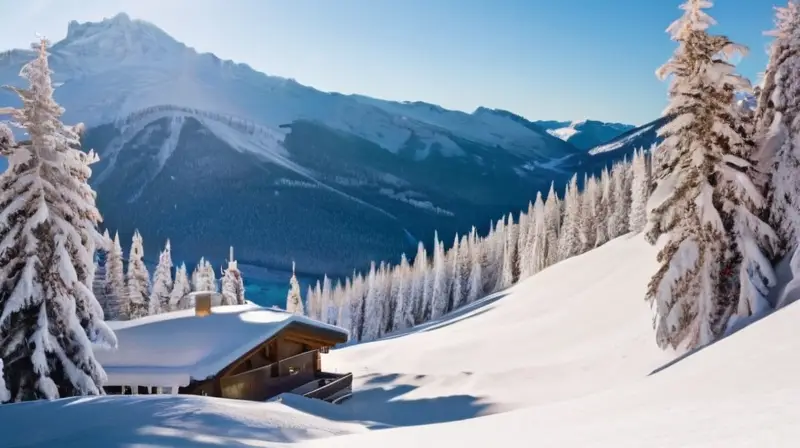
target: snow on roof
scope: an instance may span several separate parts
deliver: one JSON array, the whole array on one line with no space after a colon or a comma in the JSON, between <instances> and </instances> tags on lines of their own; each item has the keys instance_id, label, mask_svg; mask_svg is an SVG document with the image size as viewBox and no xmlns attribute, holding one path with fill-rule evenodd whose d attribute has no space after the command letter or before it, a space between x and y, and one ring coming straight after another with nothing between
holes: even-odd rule
<instances>
[{"instance_id":1,"label":"snow on roof","mask_svg":"<svg viewBox=\"0 0 800 448\"><path fill-rule=\"evenodd\" d=\"M292 323L300 323L347 338L347 330L319 322L275 308L265 308L252 304L212 307L210 316L196 317L194 309L166 313L133 320L108 322L118 337L118 346L116 350L95 346L95 355L106 371L109 385L174 386L187 386L192 379L202 380L214 375L260 343L270 338Z\"/></svg>"}]
</instances>

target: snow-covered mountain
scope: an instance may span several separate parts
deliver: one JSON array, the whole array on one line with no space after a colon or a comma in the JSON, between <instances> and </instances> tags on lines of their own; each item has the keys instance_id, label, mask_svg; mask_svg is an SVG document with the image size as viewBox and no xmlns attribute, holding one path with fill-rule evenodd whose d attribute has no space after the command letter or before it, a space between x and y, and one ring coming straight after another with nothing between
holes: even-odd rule
<instances>
[{"instance_id":1,"label":"snow-covered mountain","mask_svg":"<svg viewBox=\"0 0 800 448\"><path fill-rule=\"evenodd\" d=\"M403 103L321 92L288 79L264 75L245 65L222 60L212 54L199 54L151 24L121 14L98 23L69 23L67 38L51 46L57 100L66 108L65 121L88 124L85 146L96 149L102 158L92 178L106 225L127 239L136 227L143 232L147 254L171 237L176 256L190 262L202 255L223 258L229 244L235 245L241 262L286 267L293 258L306 272L345 272L372 259L387 258L411 250L417 239L431 240L435 229L449 236L523 206L541 188L572 171L553 162L580 151L543 131L484 108L468 114L424 103ZM19 67L33 56L29 50L13 50L0 55L0 83L20 84ZM0 102L15 102L9 95L0 93Z\"/></svg>"},{"instance_id":2,"label":"snow-covered mountain","mask_svg":"<svg viewBox=\"0 0 800 448\"><path fill-rule=\"evenodd\" d=\"M67 37L51 46L51 66L55 72L56 98L66 109L65 122L85 122L89 127L83 146L95 149L102 157L91 180L98 192L98 202L107 227L118 230L126 241L137 227L144 236L146 258L154 258L156 248L170 237L175 256L190 263L203 255L221 261L232 243L243 263L287 268L293 258L304 271L344 273L373 259L383 259L410 252L418 239L430 242L436 229L444 239L524 206L553 180L560 187L576 169L591 169L590 159L584 152L521 117L505 111L480 108L470 114L420 102L392 102L363 96L321 92L288 79L268 75L210 54L201 54L177 41L152 24L121 14L98 23L69 23ZM29 50L15 50L0 54L0 83L20 84L19 67L33 56ZM0 103L15 102L7 93L0 93Z\"/></svg>"},{"instance_id":3,"label":"snow-covered mountain","mask_svg":"<svg viewBox=\"0 0 800 448\"><path fill-rule=\"evenodd\" d=\"M627 235L585 254L557 264L506 290L435 321L377 341L334 350L322 359L326 368L354 373L353 397L339 406L288 394L266 404L204 397L159 395L83 397L0 406L0 420L13 430L4 432L3 441L12 447L89 446L116 447L145 445L182 447L223 446L387 448L521 446L564 447L696 447L795 446L800 433L800 394L797 323L800 318L800 303L793 304L712 345L681 358L659 349L655 343L649 306L643 298L651 274L657 268L656 251L639 236Z\"/></svg>"},{"instance_id":4,"label":"snow-covered mountain","mask_svg":"<svg viewBox=\"0 0 800 448\"><path fill-rule=\"evenodd\" d=\"M567 122L551 121L536 121L534 123L543 128L550 134L565 141L582 150L588 150L603 143L613 140L622 134L636 127L628 124L604 122L592 120L582 120L580 121Z\"/></svg>"}]
</instances>

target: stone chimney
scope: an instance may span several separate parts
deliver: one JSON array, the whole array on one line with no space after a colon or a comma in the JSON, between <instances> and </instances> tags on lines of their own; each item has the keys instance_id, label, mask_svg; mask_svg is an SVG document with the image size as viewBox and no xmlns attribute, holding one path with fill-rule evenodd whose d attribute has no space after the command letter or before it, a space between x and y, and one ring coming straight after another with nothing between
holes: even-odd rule
<instances>
[{"instance_id":1,"label":"stone chimney","mask_svg":"<svg viewBox=\"0 0 800 448\"><path fill-rule=\"evenodd\" d=\"M195 295L195 315L198 317L202 317L210 315L211 313L212 297L212 293L200 293Z\"/></svg>"}]
</instances>

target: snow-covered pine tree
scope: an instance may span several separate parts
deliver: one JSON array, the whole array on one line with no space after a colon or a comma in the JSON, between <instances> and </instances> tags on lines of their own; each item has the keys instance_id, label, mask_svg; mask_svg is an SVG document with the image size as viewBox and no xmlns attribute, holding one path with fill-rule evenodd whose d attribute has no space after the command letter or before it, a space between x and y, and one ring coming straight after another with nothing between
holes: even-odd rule
<instances>
[{"instance_id":1,"label":"snow-covered pine tree","mask_svg":"<svg viewBox=\"0 0 800 448\"><path fill-rule=\"evenodd\" d=\"M398 267L400 279L397 291L397 301L393 318L393 328L396 330L401 330L409 328L414 325L413 308L413 303L411 293L413 279L412 274L411 267L404 252Z\"/></svg>"},{"instance_id":2,"label":"snow-covered pine tree","mask_svg":"<svg viewBox=\"0 0 800 448\"><path fill-rule=\"evenodd\" d=\"M128 306L123 261L123 255L120 241L118 233L115 233L114 239L106 258L105 282L106 288L106 320L125 320L129 319L129 310Z\"/></svg>"},{"instance_id":3,"label":"snow-covered pine tree","mask_svg":"<svg viewBox=\"0 0 800 448\"><path fill-rule=\"evenodd\" d=\"M571 179L566 189L564 201L564 212L563 223L559 237L558 256L558 260L565 260L580 253L581 246L580 233L581 209L581 198L577 182L577 173Z\"/></svg>"},{"instance_id":4,"label":"snow-covered pine tree","mask_svg":"<svg viewBox=\"0 0 800 448\"><path fill-rule=\"evenodd\" d=\"M150 305L149 314L153 315L169 310L169 304L170 294L173 288L172 269L171 249L169 240L167 240L164 249L159 256L159 261L153 276L153 282L150 300Z\"/></svg>"},{"instance_id":5,"label":"snow-covered pine tree","mask_svg":"<svg viewBox=\"0 0 800 448\"><path fill-rule=\"evenodd\" d=\"M238 268L238 262L234 259L233 247L230 247L228 265L224 271L221 281L221 293L223 297L223 304L230 305L242 305L246 303L244 293L245 292L242 273ZM294 276L294 262L293 264L293 278Z\"/></svg>"},{"instance_id":6,"label":"snow-covered pine tree","mask_svg":"<svg viewBox=\"0 0 800 448\"><path fill-rule=\"evenodd\" d=\"M347 329L350 329L352 325L351 318L352 320L352 314L351 301L353 297L352 292L352 281L348 276L345 281L341 295L341 301L339 309L340 311L337 321L337 326Z\"/></svg>"},{"instance_id":7,"label":"snow-covered pine tree","mask_svg":"<svg viewBox=\"0 0 800 448\"><path fill-rule=\"evenodd\" d=\"M349 329L351 338L355 341L361 341L363 336L364 324L365 302L365 281L362 274L354 272L351 293L349 300L350 314L350 325ZM309 294L311 292L309 287Z\"/></svg>"},{"instance_id":8,"label":"snow-covered pine tree","mask_svg":"<svg viewBox=\"0 0 800 448\"><path fill-rule=\"evenodd\" d=\"M416 255L413 262L412 285L411 283L410 297L412 305L411 313L414 317L414 324L420 323L420 309L422 308L424 288L426 273L428 269L427 253L422 242L419 241Z\"/></svg>"},{"instance_id":9,"label":"snow-covered pine tree","mask_svg":"<svg viewBox=\"0 0 800 448\"><path fill-rule=\"evenodd\" d=\"M644 228L647 222L647 201L649 197L649 175L644 150L641 149L634 154L632 165L632 170L633 174L631 194L631 208L629 218L629 227L632 232L641 232Z\"/></svg>"},{"instance_id":10,"label":"snow-covered pine tree","mask_svg":"<svg viewBox=\"0 0 800 448\"><path fill-rule=\"evenodd\" d=\"M502 290L507 288L514 284L514 270L515 254L517 245L515 237L518 237L517 227L514 222L513 214L508 214L505 220L505 239L503 243L503 255L497 289ZM471 258L467 249L466 245L462 245L459 250L463 252L460 263L460 267L463 273L467 269L464 265L471 267ZM466 281L460 281L462 285L461 287L462 295L466 298ZM460 307L464 302L459 302ZM465 239L462 243L466 243Z\"/></svg>"},{"instance_id":11,"label":"snow-covered pine tree","mask_svg":"<svg viewBox=\"0 0 800 448\"><path fill-rule=\"evenodd\" d=\"M141 236L137 230L133 234L131 249L129 255L128 268L126 276L126 301L129 311L129 315L130 319L136 319L149 315L150 309L149 301L150 281L149 274L143 260L143 241Z\"/></svg>"},{"instance_id":12,"label":"snow-covered pine tree","mask_svg":"<svg viewBox=\"0 0 800 448\"><path fill-rule=\"evenodd\" d=\"M438 235L438 230L434 235L434 241L433 250L430 268L430 302L426 307L424 318L427 321L438 318L446 312L448 299L447 292L447 280L449 276L447 270L447 260L443 245L440 241Z\"/></svg>"},{"instance_id":13,"label":"snow-covered pine tree","mask_svg":"<svg viewBox=\"0 0 800 448\"><path fill-rule=\"evenodd\" d=\"M306 314L309 318L314 319L315 305L319 301L316 297L315 290L313 286L309 284L307 289L305 305L305 310Z\"/></svg>"},{"instance_id":14,"label":"snow-covered pine tree","mask_svg":"<svg viewBox=\"0 0 800 448\"><path fill-rule=\"evenodd\" d=\"M603 193L604 208L606 209L606 235L608 240L612 240L618 236L619 223L623 216L619 213L617 205L618 195L617 191L622 182L621 176L622 174L618 167L619 164L614 164L609 173L609 182L607 188L607 196L605 190Z\"/></svg>"},{"instance_id":15,"label":"snow-covered pine tree","mask_svg":"<svg viewBox=\"0 0 800 448\"><path fill-rule=\"evenodd\" d=\"M598 201L598 185L595 177L586 175L584 182L584 189L581 195L580 239L581 245L579 253L584 253L590 250L594 247L597 237L597 223L595 215L596 209L595 201Z\"/></svg>"},{"instance_id":16,"label":"snow-covered pine tree","mask_svg":"<svg viewBox=\"0 0 800 448\"><path fill-rule=\"evenodd\" d=\"M612 193L611 184L611 179L607 168L604 168L601 173L599 184L598 199L595 203L595 217L597 225L596 228L596 236L595 247L599 247L609 241L608 228L608 222L612 210L610 209L611 201L610 197Z\"/></svg>"},{"instance_id":17,"label":"snow-covered pine tree","mask_svg":"<svg viewBox=\"0 0 800 448\"><path fill-rule=\"evenodd\" d=\"M205 272L202 278L207 282L205 287L205 291L215 292L219 292L218 283L216 278L216 274L213 265L207 260L205 260L204 269Z\"/></svg>"},{"instance_id":18,"label":"snow-covered pine tree","mask_svg":"<svg viewBox=\"0 0 800 448\"><path fill-rule=\"evenodd\" d=\"M459 272L455 273L452 281L455 289L455 282L459 283L459 301L453 303L453 309L458 309L468 302L469 287L468 283L471 270L471 253L470 240L467 235L462 235L459 244L458 256L459 258L458 264ZM513 266L509 264L509 270L507 275L512 275ZM509 219L513 219L511 216L509 213Z\"/></svg>"},{"instance_id":19,"label":"snow-covered pine tree","mask_svg":"<svg viewBox=\"0 0 800 448\"><path fill-rule=\"evenodd\" d=\"M451 282L451 273L448 269L447 258L443 242L439 241L437 235L432 267L433 272L432 305L431 318L436 319L444 315L448 310Z\"/></svg>"},{"instance_id":20,"label":"snow-covered pine tree","mask_svg":"<svg viewBox=\"0 0 800 448\"><path fill-rule=\"evenodd\" d=\"M561 204L552 182L545 205L545 228L547 245L546 256L546 262L547 266L553 265L559 261L559 252L558 248L559 244L561 220Z\"/></svg>"},{"instance_id":21,"label":"snow-covered pine tree","mask_svg":"<svg viewBox=\"0 0 800 448\"><path fill-rule=\"evenodd\" d=\"M343 296L344 290L341 281L337 279L332 291L332 302L333 306L330 310L329 320L328 323L332 325L340 326L341 325L339 321L341 313L341 308L344 301Z\"/></svg>"},{"instance_id":22,"label":"snow-covered pine tree","mask_svg":"<svg viewBox=\"0 0 800 448\"><path fill-rule=\"evenodd\" d=\"M448 268L450 271L450 296L448 302L448 311L455 309L463 303L465 296L465 291L461 280L462 264L463 258L461 254L460 241L459 235L455 234L453 245L448 252Z\"/></svg>"},{"instance_id":23,"label":"snow-covered pine tree","mask_svg":"<svg viewBox=\"0 0 800 448\"><path fill-rule=\"evenodd\" d=\"M366 290L364 320L363 327L362 341L370 341L379 338L381 334L381 328L383 309L382 287L381 283L380 272L373 261L366 281Z\"/></svg>"},{"instance_id":24,"label":"snow-covered pine tree","mask_svg":"<svg viewBox=\"0 0 800 448\"><path fill-rule=\"evenodd\" d=\"M433 291L433 279L434 281L432 261L431 259L430 262L426 263L427 268L423 276L422 295L422 300L416 314L417 323L427 322L430 318L430 308L426 306L431 302Z\"/></svg>"},{"instance_id":25,"label":"snow-covered pine tree","mask_svg":"<svg viewBox=\"0 0 800 448\"><path fill-rule=\"evenodd\" d=\"M630 212L631 192L628 180L628 172L629 168L628 163L624 162L615 164L612 170L611 176L613 200L610 202L614 205L610 210L608 225L608 235L611 240L628 233L629 229Z\"/></svg>"},{"instance_id":26,"label":"snow-covered pine tree","mask_svg":"<svg viewBox=\"0 0 800 448\"><path fill-rule=\"evenodd\" d=\"M192 289L185 263L183 263L176 269L175 278L170 295L169 310L172 311L180 309L180 300L191 292Z\"/></svg>"},{"instance_id":27,"label":"snow-covered pine tree","mask_svg":"<svg viewBox=\"0 0 800 448\"><path fill-rule=\"evenodd\" d=\"M488 290L495 292L499 289L502 276L505 250L506 236L505 220L502 218L497 221L491 240L487 242L491 249L491 267L489 270L485 284ZM451 290L454 285L451 273ZM447 310L450 311L452 307Z\"/></svg>"},{"instance_id":28,"label":"snow-covered pine tree","mask_svg":"<svg viewBox=\"0 0 800 448\"><path fill-rule=\"evenodd\" d=\"M535 225L533 232L533 246L532 250L534 255L533 260L533 273L539 272L547 267L547 223L545 205L541 192L537 192L533 213Z\"/></svg>"},{"instance_id":29,"label":"snow-covered pine tree","mask_svg":"<svg viewBox=\"0 0 800 448\"><path fill-rule=\"evenodd\" d=\"M648 223L644 234L652 244L664 235L664 245L657 256L661 266L651 280L646 298L654 304L657 343L662 347L689 349L711 342L725 331L730 317L747 306L761 301L771 269L763 250L769 229L751 210L758 191L748 173L752 166L745 154L753 145L747 141L741 121L734 116L734 90L748 88L750 83L734 73L734 67L724 58L743 49L725 37L709 35L706 30L715 22L704 10L712 5L708 0L688 0L682 7L686 13L669 27L668 31L679 45L673 56L657 73L662 80L671 77L669 91L670 103L664 113L674 118L658 132L664 139L659 148L658 183L648 203Z\"/></svg>"},{"instance_id":30,"label":"snow-covered pine tree","mask_svg":"<svg viewBox=\"0 0 800 448\"><path fill-rule=\"evenodd\" d=\"M286 310L291 313L298 315L304 315L305 313L301 295L300 286L295 274L295 264L293 261L292 266L292 275L289 282L290 286L287 296Z\"/></svg>"},{"instance_id":31,"label":"snow-covered pine tree","mask_svg":"<svg viewBox=\"0 0 800 448\"><path fill-rule=\"evenodd\" d=\"M378 337L381 337L391 331L393 318L393 314L391 314L392 307L390 303L392 291L392 284L393 278L391 265L385 262L381 262L380 269L380 296L381 300L380 317L380 329Z\"/></svg>"},{"instance_id":32,"label":"snow-covered pine tree","mask_svg":"<svg viewBox=\"0 0 800 448\"><path fill-rule=\"evenodd\" d=\"M516 250L517 256L515 261L514 272L519 277L515 277L515 281L528 276L528 269L525 267L529 265L529 254L527 251L527 241L530 227L534 224L530 220L530 215L524 212L520 212L518 222L518 236L516 242Z\"/></svg>"},{"instance_id":33,"label":"snow-covered pine tree","mask_svg":"<svg viewBox=\"0 0 800 448\"><path fill-rule=\"evenodd\" d=\"M800 167L800 143L797 139L800 134L800 72L800 5L793 0L784 7L776 8L776 28L768 34L774 36L764 80L764 87L761 91L755 117L756 134L760 147L758 159L760 171L771 174L767 190L770 221L779 234L782 244L780 255L797 247L800 236Z\"/></svg>"},{"instance_id":34,"label":"snow-covered pine tree","mask_svg":"<svg viewBox=\"0 0 800 448\"><path fill-rule=\"evenodd\" d=\"M93 152L85 153L79 150L80 143L75 128L65 126L59 119L64 110L54 101L45 40L39 44L37 57L23 67L20 73L29 83L29 88L8 88L22 99L22 108L10 112L15 125L24 129L30 137L30 144L15 146L6 134L8 168L0 177L0 212L5 218L0 224L0 237L4 242L3 255L0 259L0 374L0 401L16 401L79 395L99 395L106 378L103 368L95 359L91 345L92 339L115 347L116 337L103 321L103 312L91 289L94 272L92 256L100 236L96 229L101 217L95 205L95 196L87 182L91 172L89 165L98 159Z\"/></svg>"},{"instance_id":35,"label":"snow-covered pine tree","mask_svg":"<svg viewBox=\"0 0 800 448\"><path fill-rule=\"evenodd\" d=\"M320 319L322 322L329 323L333 313L332 310L334 306L332 294L333 292L332 280L325 274L321 284L320 307Z\"/></svg>"},{"instance_id":36,"label":"snow-covered pine tree","mask_svg":"<svg viewBox=\"0 0 800 448\"><path fill-rule=\"evenodd\" d=\"M467 284L467 303L471 303L483 296L483 287L482 270L484 254L482 244L480 244L475 227L473 227L470 237L470 269Z\"/></svg>"},{"instance_id":37,"label":"snow-covered pine tree","mask_svg":"<svg viewBox=\"0 0 800 448\"><path fill-rule=\"evenodd\" d=\"M313 319L318 321L322 321L323 317L324 303L323 301L322 284L319 280L317 280L312 295L308 298L307 307L309 313L309 317Z\"/></svg>"}]
</instances>

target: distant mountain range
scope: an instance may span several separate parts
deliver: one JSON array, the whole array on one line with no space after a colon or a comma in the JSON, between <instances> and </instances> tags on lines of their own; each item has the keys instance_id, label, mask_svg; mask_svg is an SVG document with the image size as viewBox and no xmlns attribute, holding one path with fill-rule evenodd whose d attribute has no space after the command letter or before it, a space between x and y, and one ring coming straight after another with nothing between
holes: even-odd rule
<instances>
[{"instance_id":1,"label":"distant mountain range","mask_svg":"<svg viewBox=\"0 0 800 448\"><path fill-rule=\"evenodd\" d=\"M151 24L121 14L97 23L69 23L67 38L52 45L50 62L57 83L56 100L66 108L65 121L87 123L84 147L96 149L101 157L91 178L107 228L118 230L127 243L135 228L144 235L146 258L153 260L166 239L170 237L175 258L191 263L203 255L219 263L233 244L242 263L285 269L295 260L301 272L344 274L365 266L368 261L395 258L402 252L412 254L417 241L431 242L436 229L449 245L454 235L523 207L553 181L561 187L575 171L596 171L634 149L625 143L597 158L589 148L634 131L631 126L590 121L553 125L529 121L511 112L480 108L469 114L421 102L392 102L361 96L322 92L285 78L265 75L247 66L194 51ZM19 68L34 55L28 50L14 50L0 54L0 83L20 85ZM0 93L0 104L17 103L8 93Z\"/></svg>"}]
</instances>

